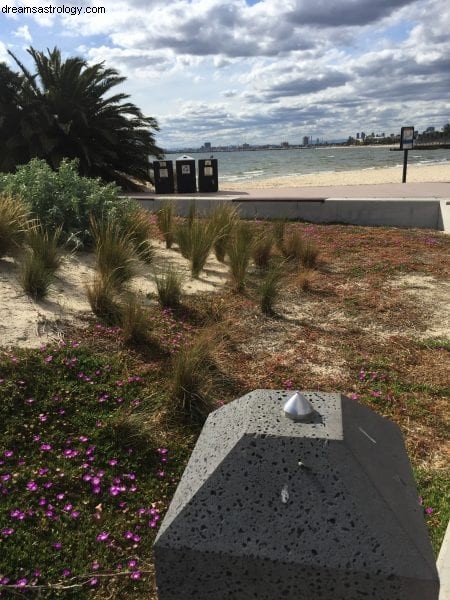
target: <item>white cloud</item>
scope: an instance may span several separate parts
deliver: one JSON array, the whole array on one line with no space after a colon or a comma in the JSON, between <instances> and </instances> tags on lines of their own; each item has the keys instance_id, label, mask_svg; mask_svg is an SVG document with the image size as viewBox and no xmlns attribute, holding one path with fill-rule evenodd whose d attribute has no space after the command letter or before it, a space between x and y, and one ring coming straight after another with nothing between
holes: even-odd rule
<instances>
[{"instance_id":1,"label":"white cloud","mask_svg":"<svg viewBox=\"0 0 450 600\"><path fill-rule=\"evenodd\" d=\"M22 25L12 34L16 37L24 39L26 42L30 43L32 42L32 38L28 25Z\"/></svg>"}]
</instances>

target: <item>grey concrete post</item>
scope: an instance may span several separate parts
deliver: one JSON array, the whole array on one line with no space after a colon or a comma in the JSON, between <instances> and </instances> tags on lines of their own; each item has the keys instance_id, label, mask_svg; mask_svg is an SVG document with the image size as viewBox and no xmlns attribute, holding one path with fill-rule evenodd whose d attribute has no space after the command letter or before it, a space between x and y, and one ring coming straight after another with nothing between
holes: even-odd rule
<instances>
[{"instance_id":1,"label":"grey concrete post","mask_svg":"<svg viewBox=\"0 0 450 600\"><path fill-rule=\"evenodd\" d=\"M438 600L439 582L434 559L410 466L398 427L367 408L337 393L302 393L314 410L297 400L292 402L288 410L301 410L300 419L289 418L282 409L294 392L266 390L257 390L221 408L210 415L199 438L156 539L154 549L159 600Z\"/></svg>"}]
</instances>

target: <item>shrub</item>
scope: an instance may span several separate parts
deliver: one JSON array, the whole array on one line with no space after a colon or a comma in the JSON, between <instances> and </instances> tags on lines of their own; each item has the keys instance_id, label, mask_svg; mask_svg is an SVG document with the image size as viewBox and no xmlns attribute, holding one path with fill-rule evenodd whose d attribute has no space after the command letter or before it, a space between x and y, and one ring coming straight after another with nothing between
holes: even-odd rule
<instances>
[{"instance_id":1,"label":"shrub","mask_svg":"<svg viewBox=\"0 0 450 600\"><path fill-rule=\"evenodd\" d=\"M189 229L190 235L189 246L190 250L190 254L189 258L191 263L191 271L192 277L197 278L204 266L216 238L216 233L215 226L209 221L196 218Z\"/></svg>"},{"instance_id":2,"label":"shrub","mask_svg":"<svg viewBox=\"0 0 450 600\"><path fill-rule=\"evenodd\" d=\"M228 255L230 263L230 271L234 289L239 292L243 291L245 285L245 281L252 251L252 232L248 223L240 222L236 227L230 240L228 251Z\"/></svg>"},{"instance_id":3,"label":"shrub","mask_svg":"<svg viewBox=\"0 0 450 600\"><path fill-rule=\"evenodd\" d=\"M162 273L158 274L155 273L153 277L155 282L160 305L164 308L175 308L179 306L181 301L183 276L171 266L168 266Z\"/></svg>"},{"instance_id":4,"label":"shrub","mask_svg":"<svg viewBox=\"0 0 450 600\"><path fill-rule=\"evenodd\" d=\"M0 193L0 258L8 254L13 253L19 248L24 240L28 222L28 211L24 203L18 198L9 193Z\"/></svg>"},{"instance_id":5,"label":"shrub","mask_svg":"<svg viewBox=\"0 0 450 600\"><path fill-rule=\"evenodd\" d=\"M95 218L91 218L91 224L92 234L95 241L95 249L97 269L103 279L116 289L120 289L136 275L137 269L137 259L132 236L128 233L124 233L116 221L109 220L99 223Z\"/></svg>"},{"instance_id":6,"label":"shrub","mask_svg":"<svg viewBox=\"0 0 450 600\"><path fill-rule=\"evenodd\" d=\"M256 266L262 269L266 269L268 268L271 256L273 243L273 236L269 233L267 231L263 231L256 237L253 243L252 250L252 255L254 262Z\"/></svg>"},{"instance_id":7,"label":"shrub","mask_svg":"<svg viewBox=\"0 0 450 600\"><path fill-rule=\"evenodd\" d=\"M169 398L168 413L178 420L198 422L203 422L213 407L213 401L209 394L208 386L211 382L211 370L213 363L211 356L214 340L206 335L201 335L188 346L184 347L173 357L171 373L172 377Z\"/></svg>"},{"instance_id":8,"label":"shrub","mask_svg":"<svg viewBox=\"0 0 450 600\"><path fill-rule=\"evenodd\" d=\"M175 240L174 231L174 205L172 201L164 201L161 206L157 213L157 223L160 231L165 239L166 247L170 248Z\"/></svg>"},{"instance_id":9,"label":"shrub","mask_svg":"<svg viewBox=\"0 0 450 600\"><path fill-rule=\"evenodd\" d=\"M13 195L21 196L35 218L39 219L45 229L51 231L60 226L65 238L71 237L82 245L92 245L89 224L89 218L91 214L97 219L115 219L120 221L122 216L130 210L131 201L120 199L118 195L119 189L115 184L110 183L105 185L99 178L95 179L78 175L78 161L65 159L61 162L57 170L53 171L45 160L33 159L28 164L17 167L16 173L0 174L0 189Z\"/></svg>"},{"instance_id":10,"label":"shrub","mask_svg":"<svg viewBox=\"0 0 450 600\"><path fill-rule=\"evenodd\" d=\"M302 291L308 291L311 289L312 283L314 279L314 271L309 269L300 272L296 278L296 283Z\"/></svg>"},{"instance_id":11,"label":"shrub","mask_svg":"<svg viewBox=\"0 0 450 600\"><path fill-rule=\"evenodd\" d=\"M143 307L136 295L130 293L122 304L121 317L121 325L123 332L124 341L128 344L140 344L149 342L151 338L152 328L150 320L148 315L148 311Z\"/></svg>"},{"instance_id":12,"label":"shrub","mask_svg":"<svg viewBox=\"0 0 450 600\"><path fill-rule=\"evenodd\" d=\"M279 295L280 289L280 284L283 277L283 272L281 267L279 265L270 269L262 281L259 289L260 297L260 306L263 313L267 315L271 315L275 314L274 305Z\"/></svg>"},{"instance_id":13,"label":"shrub","mask_svg":"<svg viewBox=\"0 0 450 600\"><path fill-rule=\"evenodd\" d=\"M61 249L61 240L62 228L58 227L52 235L42 227L42 223L34 222L30 228L26 231L26 244L33 254L40 259L45 267L52 274L56 272L61 265L63 260L63 255Z\"/></svg>"},{"instance_id":14,"label":"shrub","mask_svg":"<svg viewBox=\"0 0 450 600\"><path fill-rule=\"evenodd\" d=\"M30 251L25 253L20 265L20 274L19 279L22 287L26 293L36 300L42 299L47 296L52 280L52 273L45 265L41 257L36 255L33 251Z\"/></svg>"},{"instance_id":15,"label":"shrub","mask_svg":"<svg viewBox=\"0 0 450 600\"><path fill-rule=\"evenodd\" d=\"M114 286L109 279L97 274L91 284L86 284L85 289L88 301L94 314L110 325L114 325L120 322L121 318L121 307L116 298L116 291Z\"/></svg>"},{"instance_id":16,"label":"shrub","mask_svg":"<svg viewBox=\"0 0 450 600\"><path fill-rule=\"evenodd\" d=\"M229 204L219 204L213 212L210 219L215 230L216 234L216 239L214 243L214 250L217 260L223 263L225 259L226 252L228 247L231 233L239 220L239 216L235 207Z\"/></svg>"}]
</instances>

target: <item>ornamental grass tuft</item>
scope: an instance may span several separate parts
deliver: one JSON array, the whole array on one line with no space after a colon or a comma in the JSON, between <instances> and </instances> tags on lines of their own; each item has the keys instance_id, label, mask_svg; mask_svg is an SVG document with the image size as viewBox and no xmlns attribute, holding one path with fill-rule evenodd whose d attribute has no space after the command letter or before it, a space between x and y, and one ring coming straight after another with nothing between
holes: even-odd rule
<instances>
[{"instance_id":1,"label":"ornamental grass tuft","mask_svg":"<svg viewBox=\"0 0 450 600\"><path fill-rule=\"evenodd\" d=\"M137 258L132 235L128 233L123 232L117 222L112 220L108 220L100 223L95 218L91 218L91 229L95 242L96 268L101 277L111 286L115 289L119 290L137 274Z\"/></svg>"},{"instance_id":2,"label":"ornamental grass tuft","mask_svg":"<svg viewBox=\"0 0 450 600\"><path fill-rule=\"evenodd\" d=\"M132 345L138 345L151 342L153 328L149 317L148 310L144 307L135 294L128 294L121 305L121 326L125 343Z\"/></svg>"},{"instance_id":3,"label":"ornamental grass tuft","mask_svg":"<svg viewBox=\"0 0 450 600\"><path fill-rule=\"evenodd\" d=\"M284 275L282 265L278 265L270 268L261 282L259 289L260 307L263 313L269 316L273 316L275 313L274 306L280 294L281 283Z\"/></svg>"},{"instance_id":4,"label":"ornamental grass tuft","mask_svg":"<svg viewBox=\"0 0 450 600\"><path fill-rule=\"evenodd\" d=\"M181 301L183 281L184 279L183 275L172 266L167 266L165 270L159 273L154 273L153 277L156 287L159 303L164 308L176 308L180 305Z\"/></svg>"},{"instance_id":5,"label":"ornamental grass tuft","mask_svg":"<svg viewBox=\"0 0 450 600\"><path fill-rule=\"evenodd\" d=\"M19 280L21 285L25 292L35 300L40 300L45 298L48 294L53 278L53 272L46 266L41 257L37 255L32 251L27 251L21 259L20 264L20 269Z\"/></svg>"},{"instance_id":6,"label":"ornamental grass tuft","mask_svg":"<svg viewBox=\"0 0 450 600\"><path fill-rule=\"evenodd\" d=\"M256 236L252 246L252 257L255 264L258 268L263 269L268 269L270 262L272 254L272 249L274 242L272 233L264 230Z\"/></svg>"},{"instance_id":7,"label":"ornamental grass tuft","mask_svg":"<svg viewBox=\"0 0 450 600\"><path fill-rule=\"evenodd\" d=\"M241 221L235 228L231 237L228 249L229 264L233 288L238 292L244 291L247 273L252 253L252 231L249 224Z\"/></svg>"},{"instance_id":8,"label":"ornamental grass tuft","mask_svg":"<svg viewBox=\"0 0 450 600\"><path fill-rule=\"evenodd\" d=\"M157 212L157 221L158 227L165 240L166 248L171 248L174 241L175 241L174 226L174 213L175 213L173 201L168 200L162 203L160 208Z\"/></svg>"},{"instance_id":9,"label":"ornamental grass tuft","mask_svg":"<svg viewBox=\"0 0 450 600\"><path fill-rule=\"evenodd\" d=\"M57 227L51 235L39 221L34 221L26 232L25 243L34 256L38 257L44 265L51 273L55 273L60 267L63 261L62 242L62 227Z\"/></svg>"},{"instance_id":10,"label":"ornamental grass tuft","mask_svg":"<svg viewBox=\"0 0 450 600\"><path fill-rule=\"evenodd\" d=\"M119 323L121 319L121 307L116 297L117 291L114 284L106 277L104 277L100 274L96 274L91 284L85 284L85 290L92 312L106 323L111 325L115 325Z\"/></svg>"},{"instance_id":11,"label":"ornamental grass tuft","mask_svg":"<svg viewBox=\"0 0 450 600\"><path fill-rule=\"evenodd\" d=\"M19 198L7 193L0 193L0 258L10 254L15 253L20 249L24 241L26 232L29 224L29 213L27 207Z\"/></svg>"},{"instance_id":12,"label":"ornamental grass tuft","mask_svg":"<svg viewBox=\"0 0 450 600\"><path fill-rule=\"evenodd\" d=\"M239 220L239 216L236 208L229 204L219 204L215 209L211 215L210 220L216 232L216 238L213 245L215 255L218 261L224 263L226 254L232 232Z\"/></svg>"},{"instance_id":13,"label":"ornamental grass tuft","mask_svg":"<svg viewBox=\"0 0 450 600\"><path fill-rule=\"evenodd\" d=\"M167 408L168 415L175 420L200 423L204 421L209 413L214 407L214 401L211 395L212 372L213 368L212 352L215 346L215 338L205 333L199 335L192 343L182 348L173 358L171 368L171 383Z\"/></svg>"}]
</instances>

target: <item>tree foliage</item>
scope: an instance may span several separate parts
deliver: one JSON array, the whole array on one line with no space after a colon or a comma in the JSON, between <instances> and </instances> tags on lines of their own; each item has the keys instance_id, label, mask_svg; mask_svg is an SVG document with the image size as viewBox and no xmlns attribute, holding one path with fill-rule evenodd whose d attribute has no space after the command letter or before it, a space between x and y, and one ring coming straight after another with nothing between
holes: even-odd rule
<instances>
[{"instance_id":1,"label":"tree foliage","mask_svg":"<svg viewBox=\"0 0 450 600\"><path fill-rule=\"evenodd\" d=\"M133 187L133 179L149 180L149 156L161 157L162 151L155 144L154 132L158 130L158 124L154 118L144 116L138 107L127 101L130 95L114 92L125 80L115 69L105 68L103 63L89 65L81 57L72 57L62 60L59 49L47 50L47 54L31 48L27 50L33 60L34 68L33 74L9 51L21 72L15 73L4 64L0 65L0 136L3 142L0 148L0 171L12 171L19 164L23 164L34 158L43 158L55 170L64 158L77 159L81 176L100 177L106 181L114 181L125 187Z\"/></svg>"}]
</instances>

